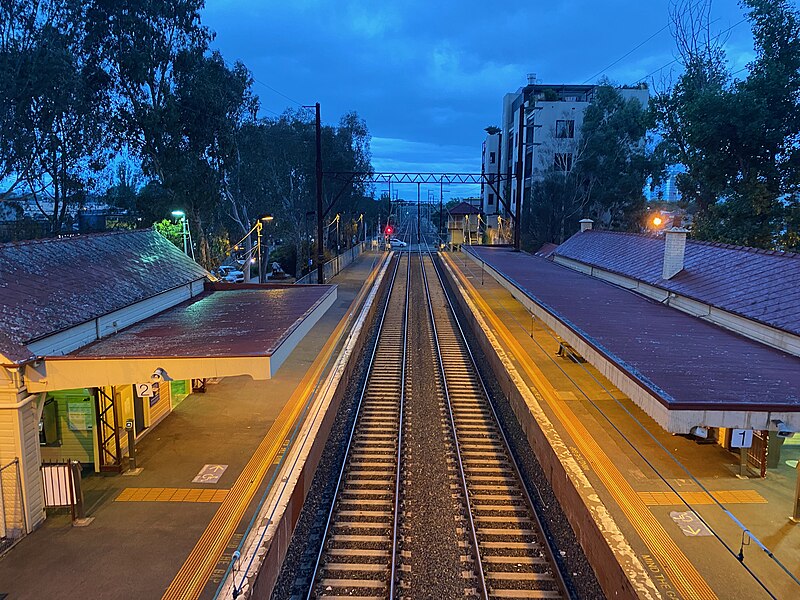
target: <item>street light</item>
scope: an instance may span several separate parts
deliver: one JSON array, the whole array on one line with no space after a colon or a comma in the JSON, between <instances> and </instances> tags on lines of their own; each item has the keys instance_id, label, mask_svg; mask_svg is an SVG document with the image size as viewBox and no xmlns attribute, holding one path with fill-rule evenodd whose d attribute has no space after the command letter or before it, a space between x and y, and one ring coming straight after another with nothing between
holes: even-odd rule
<instances>
[{"instance_id":1,"label":"street light","mask_svg":"<svg viewBox=\"0 0 800 600\"><path fill-rule=\"evenodd\" d=\"M184 253L188 255L188 239L189 235L186 217L185 212L181 210L173 210L171 213L173 217L179 219L182 225L183 249Z\"/></svg>"}]
</instances>

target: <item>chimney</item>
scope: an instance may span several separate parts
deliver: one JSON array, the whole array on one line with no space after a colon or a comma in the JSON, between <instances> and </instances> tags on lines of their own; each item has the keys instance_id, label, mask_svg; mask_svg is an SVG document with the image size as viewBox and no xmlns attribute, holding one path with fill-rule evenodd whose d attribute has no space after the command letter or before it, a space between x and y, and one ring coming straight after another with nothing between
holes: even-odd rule
<instances>
[{"instance_id":1,"label":"chimney","mask_svg":"<svg viewBox=\"0 0 800 600\"><path fill-rule=\"evenodd\" d=\"M528 85L534 85L536 82L537 76L536 78L536 73L528 73L527 76L527 81Z\"/></svg>"},{"instance_id":2,"label":"chimney","mask_svg":"<svg viewBox=\"0 0 800 600\"><path fill-rule=\"evenodd\" d=\"M662 274L662 278L667 280L672 278L684 268L684 259L686 240L688 230L681 227L674 227L665 231L665 241L664 258Z\"/></svg>"},{"instance_id":3,"label":"chimney","mask_svg":"<svg viewBox=\"0 0 800 600\"><path fill-rule=\"evenodd\" d=\"M592 229L593 227L593 220L586 218L579 220L580 226L580 232L584 232Z\"/></svg>"}]
</instances>

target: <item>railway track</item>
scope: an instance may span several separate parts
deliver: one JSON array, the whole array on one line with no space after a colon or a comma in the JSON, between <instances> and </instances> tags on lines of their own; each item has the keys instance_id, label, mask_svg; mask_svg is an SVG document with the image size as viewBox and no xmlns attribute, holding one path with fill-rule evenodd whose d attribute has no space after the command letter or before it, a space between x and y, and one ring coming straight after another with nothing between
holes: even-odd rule
<instances>
[{"instance_id":1,"label":"railway track","mask_svg":"<svg viewBox=\"0 0 800 600\"><path fill-rule=\"evenodd\" d=\"M451 431L467 514L466 519L471 555L464 558L464 563L471 562L475 571L478 597L487 598L570 598L552 552L509 447L450 302L445 293L438 270L431 256L420 253L419 257L440 370L441 396L449 414Z\"/></svg>"},{"instance_id":2,"label":"railway track","mask_svg":"<svg viewBox=\"0 0 800 600\"><path fill-rule=\"evenodd\" d=\"M357 410L306 598L414 598L436 589L438 597L489 598L570 598L552 552L514 460L443 284L435 261L429 252L397 252L385 305L380 315L376 342L368 363L368 374L356 406ZM404 409L407 399L418 407L411 414L437 406L442 424L431 427L429 419L420 430L418 415L405 424ZM431 479L409 478L409 473L420 473L418 460L448 465L427 472L431 475L447 469L449 481L432 486ZM420 563L434 551L440 564L453 566L448 584L442 584L442 572L430 567L437 561ZM431 534L431 525L447 522L458 524L449 535ZM418 442L432 435L442 443L428 444L427 457ZM419 497L438 497L436 508L427 501L420 508ZM404 428L415 444L412 452L404 440ZM428 382L420 388L420 377Z\"/></svg>"},{"instance_id":3,"label":"railway track","mask_svg":"<svg viewBox=\"0 0 800 600\"><path fill-rule=\"evenodd\" d=\"M395 572L397 561L400 473L400 454L402 447L402 418L405 387L410 255L405 252L396 259L386 305L382 314L376 343L370 361L368 375L357 406L357 414L350 435L346 457L336 486L335 499L328 517L324 540L317 560L307 598L394 598Z\"/></svg>"}]
</instances>

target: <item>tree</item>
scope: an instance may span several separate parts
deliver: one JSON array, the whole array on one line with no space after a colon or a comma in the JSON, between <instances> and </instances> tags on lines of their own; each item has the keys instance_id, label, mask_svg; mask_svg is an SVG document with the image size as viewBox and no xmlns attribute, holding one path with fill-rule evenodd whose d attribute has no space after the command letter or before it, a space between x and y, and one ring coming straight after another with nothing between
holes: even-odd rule
<instances>
[{"instance_id":1,"label":"tree","mask_svg":"<svg viewBox=\"0 0 800 600\"><path fill-rule=\"evenodd\" d=\"M674 30L684 71L674 86L658 94L655 103L658 124L663 135L665 151L670 159L685 166L687 171L678 177L678 187L685 201L696 205L697 213L693 234L699 238L765 248L794 248L791 232L800 189L800 151L797 143L800 138L800 13L784 0L746 0L742 3L753 32L756 59L748 66L749 75L743 80L733 78L729 72L720 41L710 34L709 3L679 3L673 13Z\"/></svg>"},{"instance_id":2,"label":"tree","mask_svg":"<svg viewBox=\"0 0 800 600\"><path fill-rule=\"evenodd\" d=\"M45 0L41 2L10 2L14 8L10 34L6 30L1 62L9 80L2 85L10 106L5 112L3 152L4 156L4 174L16 178L11 188L22 183L48 221L51 233L59 232L64 224L69 206L80 202L107 159L107 127L110 104L108 79L91 53L85 51L84 36L85 9L79 0Z\"/></svg>"}]
</instances>

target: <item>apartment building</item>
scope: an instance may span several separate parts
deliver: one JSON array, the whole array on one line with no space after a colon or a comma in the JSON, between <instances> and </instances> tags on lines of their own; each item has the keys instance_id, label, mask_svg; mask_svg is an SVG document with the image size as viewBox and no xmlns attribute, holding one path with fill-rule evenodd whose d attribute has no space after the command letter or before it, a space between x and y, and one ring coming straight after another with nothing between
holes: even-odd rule
<instances>
[{"instance_id":1,"label":"apartment building","mask_svg":"<svg viewBox=\"0 0 800 600\"><path fill-rule=\"evenodd\" d=\"M504 218L516 212L517 183L516 178L518 165L520 116L522 110L523 133L522 162L524 193L550 166L568 172L572 169L581 138L581 130L585 111L594 99L598 85L572 84L547 84L537 83L535 74L530 74L526 85L511 93L506 94L503 99L503 114L499 133L489 134L484 142L482 167L487 180L482 187L482 212L486 215L487 227L503 232ZM630 88L624 87L619 89L624 99L637 98L644 106L649 100L649 90L642 87Z\"/></svg>"}]
</instances>

